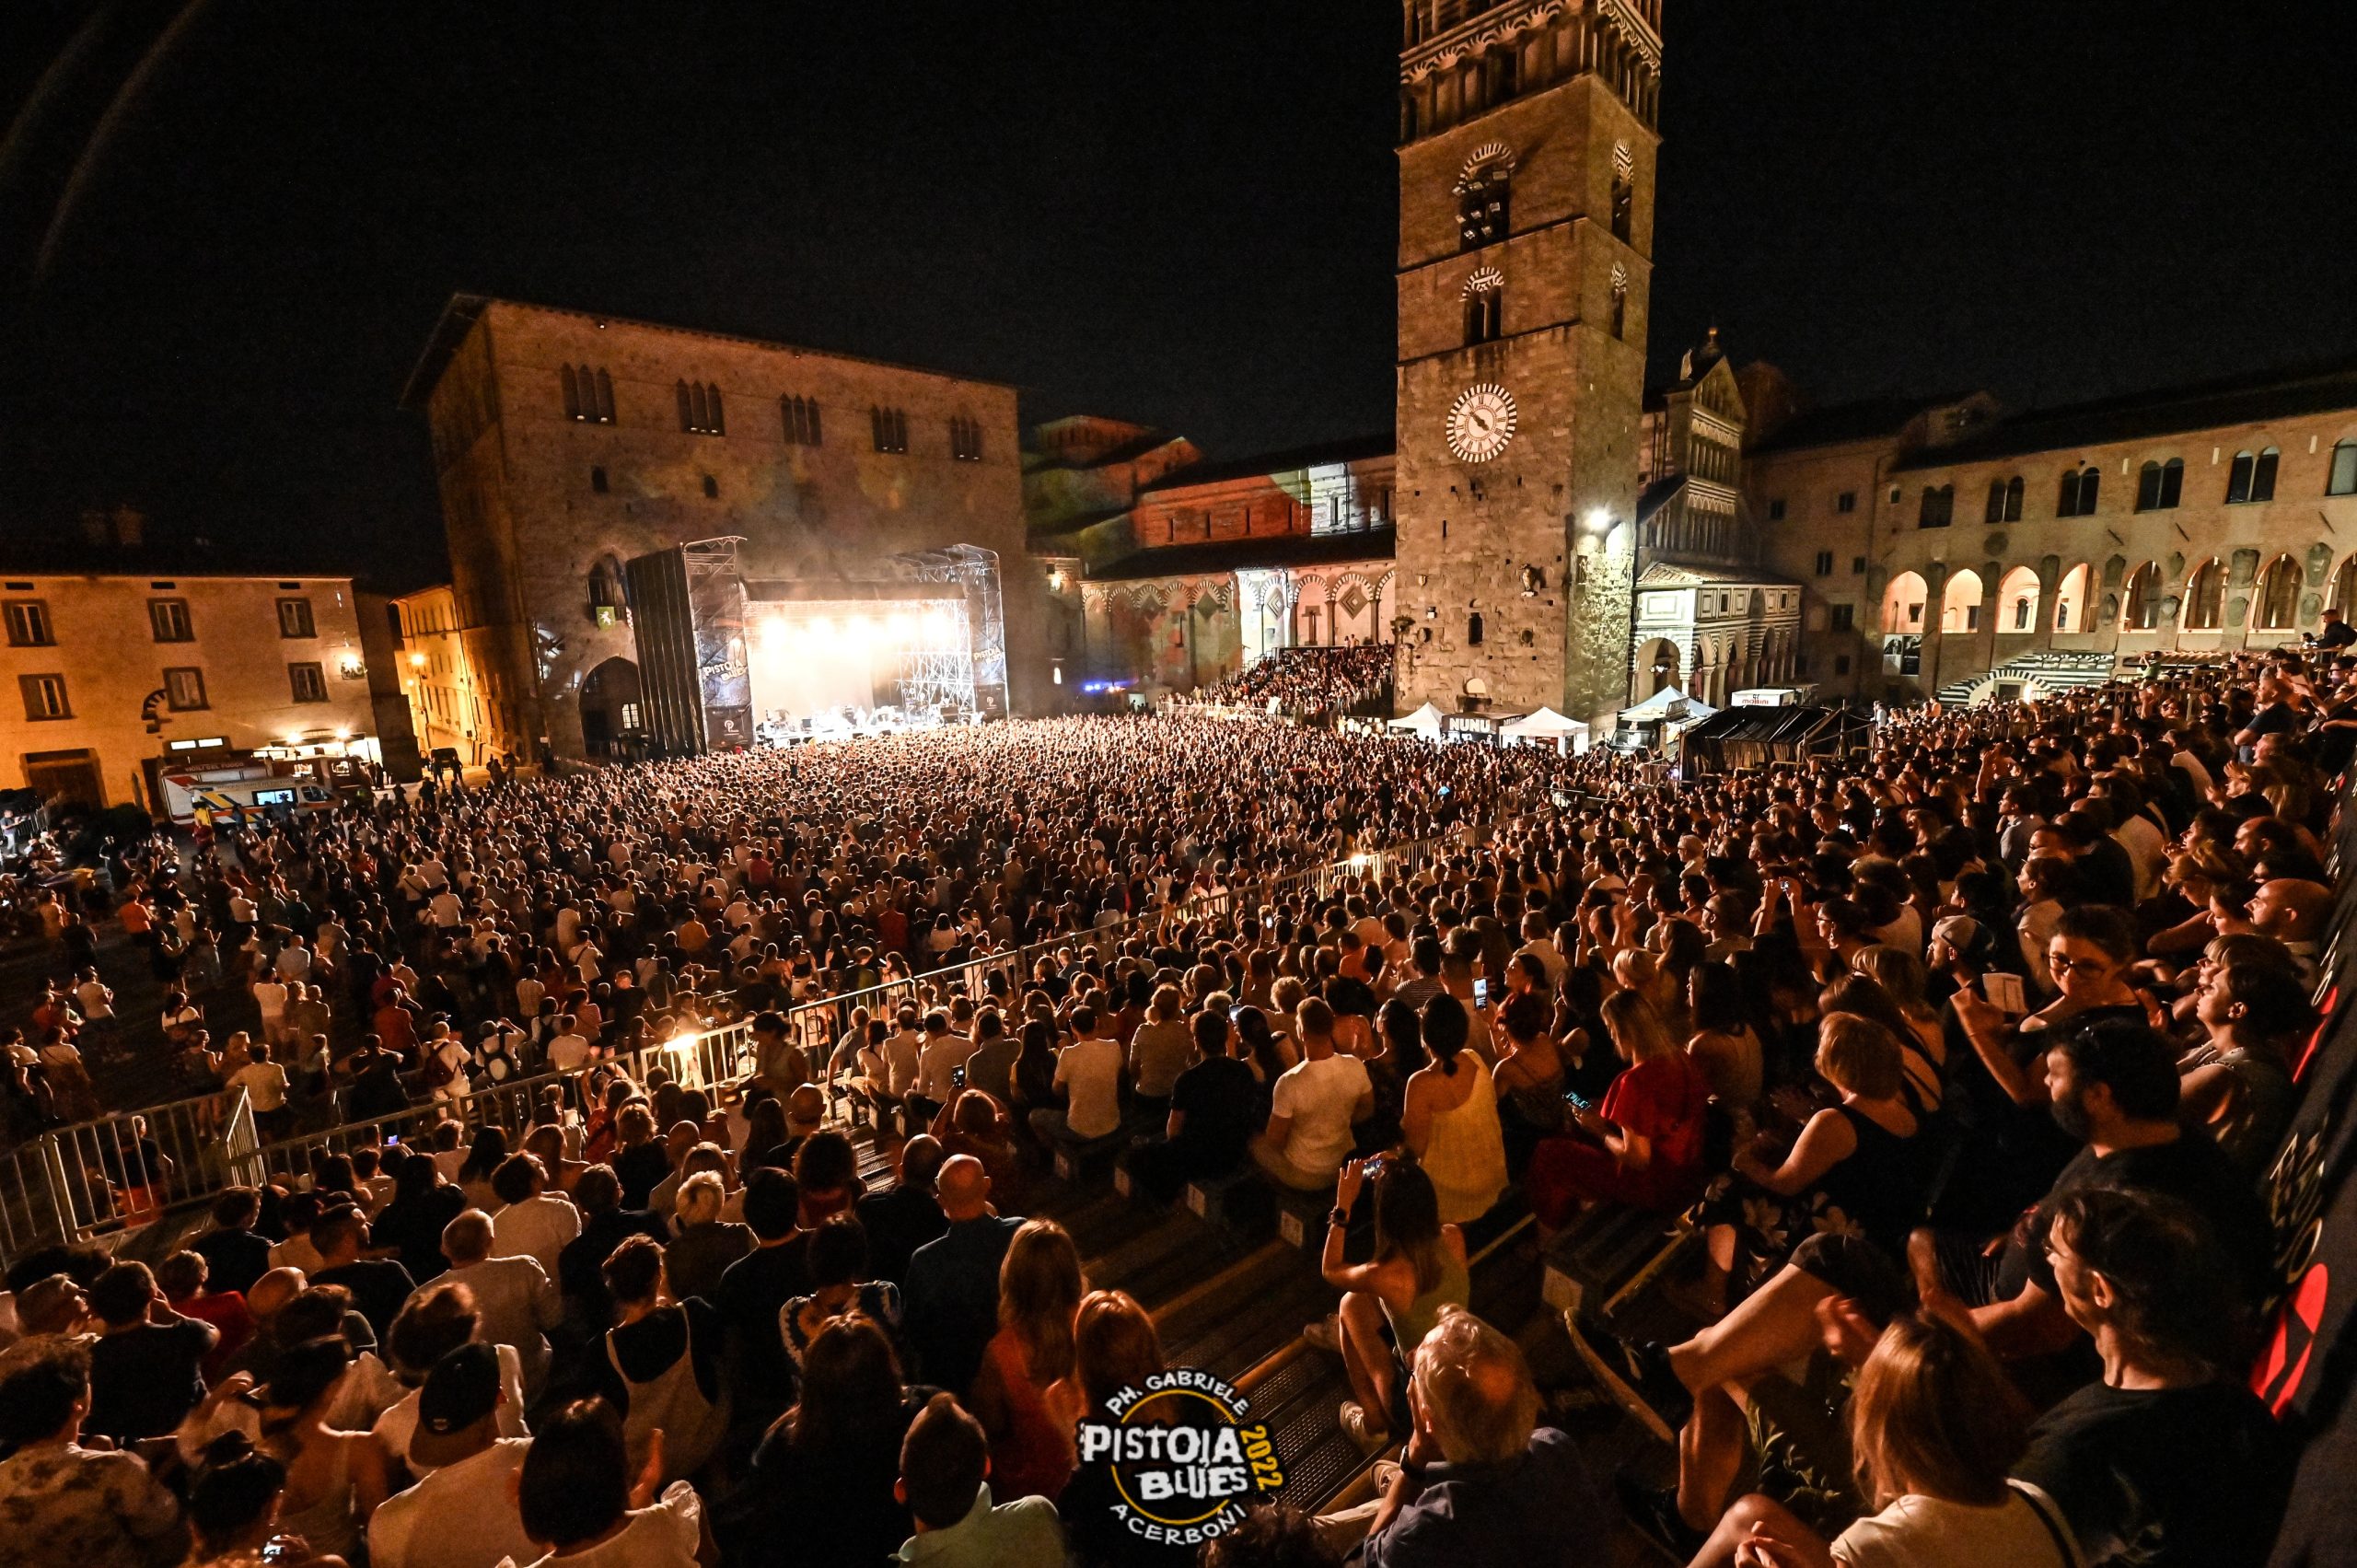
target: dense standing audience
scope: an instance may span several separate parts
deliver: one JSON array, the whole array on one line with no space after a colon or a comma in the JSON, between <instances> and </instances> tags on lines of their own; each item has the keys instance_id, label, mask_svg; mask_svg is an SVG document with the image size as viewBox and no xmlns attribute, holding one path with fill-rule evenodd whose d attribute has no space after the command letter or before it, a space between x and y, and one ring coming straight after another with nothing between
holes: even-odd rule
<instances>
[{"instance_id":1,"label":"dense standing audience","mask_svg":"<svg viewBox=\"0 0 2357 1568\"><path fill-rule=\"evenodd\" d=\"M1092 1192L1118 1165L1136 1202L1170 1206L1189 1184L1254 1184L1325 1219L1321 1272L1341 1299L1305 1336L1349 1381L1341 1427L1384 1464L1355 1518L1261 1511L1207 1562L1318 1562L1346 1539L1371 1563L1588 1561L1611 1509L1508 1334L1482 1319L1481 1249L1527 1206L1544 1238L1631 1210L1690 1223L1698 1242L1665 1293L1691 1332L1599 1347L1619 1385L1677 1429L1673 1485L1620 1477L1627 1516L1678 1559L1701 1563L2256 1563L2288 1485L2284 1439L2240 1378L2275 1258L2258 1189L2293 1116L2329 898L2329 779L2357 749L2357 662L2281 656L2006 707L1887 715L1868 755L1670 784L1592 761L1180 718L1057 721L442 790L289 823L216 825L193 870L134 849L117 876L141 934L177 952L168 1049L276 1117L440 1099L389 1141L276 1165L157 1268L60 1249L9 1276L17 1344L0 1352L0 1562L345 1562L423 1567L827 1561L1167 1562L1105 1527L1110 1477L1079 1460L1074 1426L1164 1365L1153 1317L1092 1282L1071 1232L1022 1210L1062 1156ZM728 1019L760 1020L739 1077L711 1083L652 1042ZM110 1002L78 981L46 998L34 1035L97 1049ZM207 964L257 994L260 1027L211 1040ZM124 1217L145 1216L169 1162L134 1146L112 1175ZM1438 834L1429 852L1284 884L1270 877ZM522 1099L466 1094L555 1068ZM893 1000L820 1001L905 976ZM1044 936L1020 968L979 961ZM87 912L56 898L56 942Z\"/></svg>"}]
</instances>

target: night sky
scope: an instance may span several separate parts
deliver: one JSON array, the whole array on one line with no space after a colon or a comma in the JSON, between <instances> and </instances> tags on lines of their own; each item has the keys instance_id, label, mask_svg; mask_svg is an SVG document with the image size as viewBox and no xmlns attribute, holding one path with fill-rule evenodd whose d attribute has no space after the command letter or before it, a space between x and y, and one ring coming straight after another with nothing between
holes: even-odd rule
<instances>
[{"instance_id":1,"label":"night sky","mask_svg":"<svg viewBox=\"0 0 2357 1568\"><path fill-rule=\"evenodd\" d=\"M1392 389L1396 8L1374 4L1346 30L1338 6L511 5L215 0L192 6L134 76L137 47L78 120L60 65L104 52L77 29L95 0L17 0L0 53L12 137L0 150L0 521L12 529L66 526L83 506L129 499L170 528L238 541L296 567L354 569L401 588L439 570L440 526L422 421L393 402L446 296L463 289L846 351L1016 383L1027 421L1086 410L1174 428L1224 458L1388 428ZM2348 286L2357 128L2343 79L2357 32L2349 6L1669 2L1652 348L1656 377L1713 320L1739 359L1771 358L1817 401L1986 386L2016 404L2054 402L2357 351L2357 306ZM157 36L179 0L122 6Z\"/></svg>"}]
</instances>

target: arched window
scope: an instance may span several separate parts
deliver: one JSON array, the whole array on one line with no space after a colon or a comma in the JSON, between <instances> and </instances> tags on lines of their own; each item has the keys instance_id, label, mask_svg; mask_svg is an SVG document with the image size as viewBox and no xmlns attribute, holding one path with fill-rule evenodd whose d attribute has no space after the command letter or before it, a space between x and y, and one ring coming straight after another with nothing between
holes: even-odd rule
<instances>
[{"instance_id":1,"label":"arched window","mask_svg":"<svg viewBox=\"0 0 2357 1568\"><path fill-rule=\"evenodd\" d=\"M821 444L819 407L816 400L789 394L780 399L784 440L790 445L817 446Z\"/></svg>"},{"instance_id":2,"label":"arched window","mask_svg":"<svg viewBox=\"0 0 2357 1568\"><path fill-rule=\"evenodd\" d=\"M1492 268L1481 267L1469 277L1462 291L1466 345L1471 346L1494 341L1502 335L1504 281L1502 274Z\"/></svg>"},{"instance_id":3,"label":"arched window","mask_svg":"<svg viewBox=\"0 0 2357 1568\"><path fill-rule=\"evenodd\" d=\"M2351 600L2357 598L2357 554L2340 563L2330 583L2326 602L2328 607L2340 610L2345 615L2357 607Z\"/></svg>"},{"instance_id":4,"label":"arched window","mask_svg":"<svg viewBox=\"0 0 2357 1568\"><path fill-rule=\"evenodd\" d=\"M608 372L602 367L596 372L597 416L600 423L614 424L615 414L611 380Z\"/></svg>"},{"instance_id":5,"label":"arched window","mask_svg":"<svg viewBox=\"0 0 2357 1568\"><path fill-rule=\"evenodd\" d=\"M907 450L907 424L904 411L893 408L871 406L871 422L874 450L882 453L904 454Z\"/></svg>"},{"instance_id":6,"label":"arched window","mask_svg":"<svg viewBox=\"0 0 2357 1568\"><path fill-rule=\"evenodd\" d=\"M601 560L593 565L588 577L588 601L593 612L601 610L610 610L620 608L623 601L621 580L619 570L608 560Z\"/></svg>"},{"instance_id":7,"label":"arched window","mask_svg":"<svg viewBox=\"0 0 2357 1568\"><path fill-rule=\"evenodd\" d=\"M707 473L702 476L702 492L706 498L717 499L719 494L718 482L715 475Z\"/></svg>"},{"instance_id":8,"label":"arched window","mask_svg":"<svg viewBox=\"0 0 2357 1568\"><path fill-rule=\"evenodd\" d=\"M718 435L725 433L721 395L716 386L709 383L681 381L677 384L676 390L682 430L686 432Z\"/></svg>"},{"instance_id":9,"label":"arched window","mask_svg":"<svg viewBox=\"0 0 2357 1568\"><path fill-rule=\"evenodd\" d=\"M2212 556L2197 567L2189 580L2180 624L2187 631L2216 631L2222 626L2226 572L2223 563Z\"/></svg>"},{"instance_id":10,"label":"arched window","mask_svg":"<svg viewBox=\"0 0 2357 1568\"><path fill-rule=\"evenodd\" d=\"M1984 587L1978 573L1966 569L1950 575L1944 591L1941 628L1945 633L1972 633L1980 630Z\"/></svg>"},{"instance_id":11,"label":"arched window","mask_svg":"<svg viewBox=\"0 0 2357 1568\"><path fill-rule=\"evenodd\" d=\"M1478 646L1483 644L1485 631L1483 615L1477 611L1468 614L1466 640L1469 646Z\"/></svg>"},{"instance_id":12,"label":"arched window","mask_svg":"<svg viewBox=\"0 0 2357 1568\"><path fill-rule=\"evenodd\" d=\"M952 417L948 424L951 454L954 459L963 461L981 461L982 458L982 439L979 421L960 415Z\"/></svg>"},{"instance_id":13,"label":"arched window","mask_svg":"<svg viewBox=\"0 0 2357 1568\"><path fill-rule=\"evenodd\" d=\"M1610 192L1610 228L1615 238L1626 243L1631 241L1632 227L1633 193L1633 157L1628 143L1617 143L1614 148L1612 178Z\"/></svg>"},{"instance_id":14,"label":"arched window","mask_svg":"<svg viewBox=\"0 0 2357 1568\"><path fill-rule=\"evenodd\" d=\"M2057 513L2061 518L2093 515L2096 508L2099 485L2099 471L2090 465L2082 470L2068 470L2061 476Z\"/></svg>"},{"instance_id":15,"label":"arched window","mask_svg":"<svg viewBox=\"0 0 2357 1568\"><path fill-rule=\"evenodd\" d=\"M2175 508L2179 505L2183 473L2182 459L2171 459L2165 462L2148 461L2141 467L2135 510L2140 512Z\"/></svg>"},{"instance_id":16,"label":"arched window","mask_svg":"<svg viewBox=\"0 0 2357 1568\"><path fill-rule=\"evenodd\" d=\"M2000 608L1997 630L2004 633L2030 633L2038 629L2038 608L2041 589L2037 573L2027 566L2018 566L2007 573L2002 580L1999 590Z\"/></svg>"},{"instance_id":17,"label":"arched window","mask_svg":"<svg viewBox=\"0 0 2357 1568\"><path fill-rule=\"evenodd\" d=\"M2336 495L2357 494L2357 440L2341 440L2334 446L2328 478L2328 494Z\"/></svg>"},{"instance_id":18,"label":"arched window","mask_svg":"<svg viewBox=\"0 0 2357 1568\"><path fill-rule=\"evenodd\" d=\"M1922 633L1928 585L1920 574L1909 570L1891 578L1886 592L1882 611L1881 626L1885 633L1919 634Z\"/></svg>"},{"instance_id":19,"label":"arched window","mask_svg":"<svg viewBox=\"0 0 2357 1568\"><path fill-rule=\"evenodd\" d=\"M1952 523L1954 494L1954 485L1935 487L1926 486L1922 492L1919 511L1919 528L1946 528Z\"/></svg>"},{"instance_id":20,"label":"arched window","mask_svg":"<svg viewBox=\"0 0 2357 1568\"><path fill-rule=\"evenodd\" d=\"M2122 600L2122 630L2131 632L2154 631L2158 628L2162 596L2159 563L2148 562L2137 568L2128 580Z\"/></svg>"},{"instance_id":21,"label":"arched window","mask_svg":"<svg viewBox=\"0 0 2357 1568\"><path fill-rule=\"evenodd\" d=\"M2057 633L2084 632L2092 629L2092 619L2088 610L2088 588L2090 567L2082 563L2064 575L2057 590L2054 629Z\"/></svg>"},{"instance_id":22,"label":"arched window","mask_svg":"<svg viewBox=\"0 0 2357 1568\"><path fill-rule=\"evenodd\" d=\"M1504 239L1508 231L1513 164L1510 153L1502 144L1488 144L1470 157L1456 187L1459 206L1460 249L1468 251Z\"/></svg>"},{"instance_id":23,"label":"arched window","mask_svg":"<svg viewBox=\"0 0 2357 1568\"><path fill-rule=\"evenodd\" d=\"M563 406L566 417L578 420L583 417L582 401L579 395L575 370L571 365L561 366L560 375Z\"/></svg>"},{"instance_id":24,"label":"arched window","mask_svg":"<svg viewBox=\"0 0 2357 1568\"><path fill-rule=\"evenodd\" d=\"M1991 479L1989 485L1984 521L1990 525L2021 520L2024 482L2020 476L2014 476L2009 480Z\"/></svg>"},{"instance_id":25,"label":"arched window","mask_svg":"<svg viewBox=\"0 0 2357 1568\"><path fill-rule=\"evenodd\" d=\"M1609 331L1615 339L1625 339L1629 277L1626 268L1616 262L1612 270L1610 284L1609 316Z\"/></svg>"},{"instance_id":26,"label":"arched window","mask_svg":"<svg viewBox=\"0 0 2357 1568\"><path fill-rule=\"evenodd\" d=\"M2263 575L2257 601L2256 627L2262 630L2282 631L2293 629L2298 623L2300 592L2303 582L2303 570L2290 553L2280 554Z\"/></svg>"},{"instance_id":27,"label":"arched window","mask_svg":"<svg viewBox=\"0 0 2357 1568\"><path fill-rule=\"evenodd\" d=\"M2238 451L2233 460L2225 498L2227 505L2263 502L2272 500L2279 457L2279 449L2270 446L2257 453L2247 450Z\"/></svg>"}]
</instances>

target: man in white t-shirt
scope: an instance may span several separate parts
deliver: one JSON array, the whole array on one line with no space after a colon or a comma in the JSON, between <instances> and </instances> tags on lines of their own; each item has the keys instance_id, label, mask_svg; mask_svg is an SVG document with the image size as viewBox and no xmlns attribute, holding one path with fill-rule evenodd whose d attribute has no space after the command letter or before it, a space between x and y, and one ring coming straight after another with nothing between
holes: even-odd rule
<instances>
[{"instance_id":1,"label":"man in white t-shirt","mask_svg":"<svg viewBox=\"0 0 2357 1568\"><path fill-rule=\"evenodd\" d=\"M1314 1191L1330 1189L1353 1146L1353 1124L1373 1114L1372 1084L1362 1061L1337 1051L1333 1041L1334 1016L1326 1002L1315 997L1303 1001L1295 1010L1296 1033L1303 1048L1303 1060L1280 1076L1272 1089L1271 1116L1262 1133L1251 1145L1256 1163L1272 1179L1295 1190Z\"/></svg>"},{"instance_id":2,"label":"man in white t-shirt","mask_svg":"<svg viewBox=\"0 0 2357 1568\"><path fill-rule=\"evenodd\" d=\"M1053 1082L1068 1095L1065 1108L1043 1107L1031 1111L1031 1124L1044 1141L1096 1140L1115 1132L1122 1125L1118 1097L1124 1053L1119 1041L1098 1033L1102 1021L1094 1005L1074 1006L1069 1018L1076 1039L1059 1053Z\"/></svg>"},{"instance_id":3,"label":"man in white t-shirt","mask_svg":"<svg viewBox=\"0 0 2357 1568\"><path fill-rule=\"evenodd\" d=\"M572 1015L565 1015L559 1021L559 1032L551 1038L546 1048L547 1063L552 1071L563 1073L577 1072L586 1063L591 1053L590 1042L577 1031L577 1018Z\"/></svg>"},{"instance_id":4,"label":"man in white t-shirt","mask_svg":"<svg viewBox=\"0 0 2357 1568\"><path fill-rule=\"evenodd\" d=\"M251 1060L230 1077L229 1086L245 1089L259 1131L267 1138L283 1138L291 1132L291 1118L287 1113L288 1076L283 1065L273 1060L273 1047L266 1041L255 1041L251 1047Z\"/></svg>"},{"instance_id":5,"label":"man in white t-shirt","mask_svg":"<svg viewBox=\"0 0 2357 1568\"><path fill-rule=\"evenodd\" d=\"M263 1040L274 1042L283 1038L284 1011L289 993L286 985L268 970L263 970L263 977L253 983L251 990L260 1016L260 1035Z\"/></svg>"},{"instance_id":6,"label":"man in white t-shirt","mask_svg":"<svg viewBox=\"0 0 2357 1568\"><path fill-rule=\"evenodd\" d=\"M416 1423L403 1458L424 1480L379 1505L367 1527L373 1568L468 1568L508 1557L518 1562L536 1561L540 1551L524 1534L515 1490L531 1440L501 1434L505 1393L498 1358L491 1345L476 1342L452 1351L437 1363L416 1399Z\"/></svg>"},{"instance_id":7,"label":"man in white t-shirt","mask_svg":"<svg viewBox=\"0 0 2357 1568\"><path fill-rule=\"evenodd\" d=\"M904 1006L898 1015L897 1027L883 1043L880 1053L885 1070L885 1091L893 1101L903 1100L915 1086L921 1070L924 1038L916 1026L916 1015L913 1007Z\"/></svg>"}]
</instances>

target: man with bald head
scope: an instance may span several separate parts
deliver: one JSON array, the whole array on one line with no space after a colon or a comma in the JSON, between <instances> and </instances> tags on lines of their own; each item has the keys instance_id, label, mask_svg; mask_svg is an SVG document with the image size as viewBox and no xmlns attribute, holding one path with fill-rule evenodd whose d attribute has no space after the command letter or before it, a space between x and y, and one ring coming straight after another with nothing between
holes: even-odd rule
<instances>
[{"instance_id":1,"label":"man with bald head","mask_svg":"<svg viewBox=\"0 0 2357 1568\"><path fill-rule=\"evenodd\" d=\"M1419 1565L1497 1562L1538 1568L1586 1562L1609 1515L1570 1437L1559 1430L1538 1427L1539 1398L1526 1361L1512 1339L1459 1307L1450 1306L1414 1352L1408 1392L1414 1433L1373 1519L1363 1557L1367 1568L1415 1568Z\"/></svg>"},{"instance_id":2,"label":"man with bald head","mask_svg":"<svg viewBox=\"0 0 2357 1568\"><path fill-rule=\"evenodd\" d=\"M443 1280L460 1280L472 1291L479 1319L477 1337L487 1343L513 1345L519 1354L527 1394L537 1394L551 1351L545 1333L563 1320L563 1296L536 1259L527 1256L496 1256L492 1217L482 1210L467 1209L452 1219L442 1232L441 1251L451 1266ZM428 1284L409 1297L412 1303L433 1286Z\"/></svg>"},{"instance_id":3,"label":"man with bald head","mask_svg":"<svg viewBox=\"0 0 2357 1568\"><path fill-rule=\"evenodd\" d=\"M906 1334L919 1363L910 1375L965 1398L997 1326L999 1269L1021 1218L998 1215L989 1205L990 1179L980 1160L959 1154L940 1164L936 1182L938 1205L946 1222L942 1235L916 1249L910 1260L903 1283Z\"/></svg>"}]
</instances>

